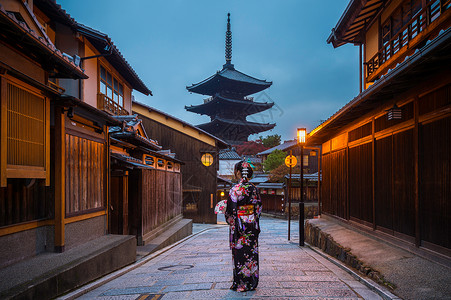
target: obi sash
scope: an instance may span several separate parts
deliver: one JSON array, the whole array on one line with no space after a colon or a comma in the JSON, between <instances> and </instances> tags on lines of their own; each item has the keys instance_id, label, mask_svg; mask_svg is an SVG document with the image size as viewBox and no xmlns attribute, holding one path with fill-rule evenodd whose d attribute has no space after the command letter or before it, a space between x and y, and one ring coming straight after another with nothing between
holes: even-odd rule
<instances>
[{"instance_id":1,"label":"obi sash","mask_svg":"<svg viewBox=\"0 0 451 300\"><path fill-rule=\"evenodd\" d=\"M238 216L254 215L254 205L245 205L243 206L239 206L237 212Z\"/></svg>"}]
</instances>

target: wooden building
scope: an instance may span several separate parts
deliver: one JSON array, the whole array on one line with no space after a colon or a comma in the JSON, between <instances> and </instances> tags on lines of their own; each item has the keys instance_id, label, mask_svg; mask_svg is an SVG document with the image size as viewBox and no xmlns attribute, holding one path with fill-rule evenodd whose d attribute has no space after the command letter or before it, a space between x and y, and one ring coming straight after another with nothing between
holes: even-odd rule
<instances>
[{"instance_id":1,"label":"wooden building","mask_svg":"<svg viewBox=\"0 0 451 300\"><path fill-rule=\"evenodd\" d=\"M0 20L2 29L0 38L1 98L1 143L0 240L0 266L5 266L46 251L62 252L66 248L74 247L90 239L106 234L105 215L107 188L108 137L107 126L116 122L111 116L81 101L70 93L71 88L63 83L78 83L88 77L81 67L79 56L68 54L56 46L65 27L31 1L0 1Z\"/></svg>"},{"instance_id":2,"label":"wooden building","mask_svg":"<svg viewBox=\"0 0 451 300\"><path fill-rule=\"evenodd\" d=\"M451 71L451 28L451 2L443 0L402 0L382 1L378 0L360 1L351 0L328 40L335 48L348 43L360 45L360 60L362 92L308 135L307 144L322 144L322 193L323 213L333 216L391 240L425 253L433 252L451 256Z\"/></svg>"},{"instance_id":3,"label":"wooden building","mask_svg":"<svg viewBox=\"0 0 451 300\"><path fill-rule=\"evenodd\" d=\"M180 216L181 188L179 166L181 162L174 158L170 152L160 153L161 148L145 134L140 124L125 124L121 117L132 114L132 90L148 95L152 93L140 79L107 35L76 22L53 0L20 1L16 0L0 0L0 118L1 122L0 139L0 268L46 251L61 252L110 233L135 234L138 239L159 225ZM140 219L144 224L131 223L129 211L119 217L116 210L112 212L111 207L126 207L132 203L138 203L144 207L151 200L165 198L164 205L148 207L140 213L133 211L132 216ZM110 155L110 151L124 146L134 166L126 170L132 179L128 186L116 184L127 182L128 177L119 180L116 173L125 159L116 152ZM110 126L142 133L135 137L117 135L112 143L109 133ZM171 186L170 195L163 194L159 189L145 184L150 181L155 185ZM150 166L146 155L153 157L157 166ZM126 202L117 195L128 197ZM159 160L163 161L163 167L159 166Z\"/></svg>"},{"instance_id":4,"label":"wooden building","mask_svg":"<svg viewBox=\"0 0 451 300\"><path fill-rule=\"evenodd\" d=\"M236 181L235 175L234 172L235 164L239 162L243 159L236 151L234 147L229 149L223 149L219 151L219 166L218 175L221 177L230 181Z\"/></svg>"},{"instance_id":5,"label":"wooden building","mask_svg":"<svg viewBox=\"0 0 451 300\"><path fill-rule=\"evenodd\" d=\"M140 119L135 115L114 117L122 122L123 126L110 127L111 146L110 150L111 156L111 201L110 207L111 211L110 232L117 234L129 234L137 236L138 245L143 245L154 236L161 226L165 226L168 222L173 223L182 218L182 199L181 186L182 182L180 165L184 163L174 158L175 154L162 149L158 142L148 137Z\"/></svg>"},{"instance_id":6,"label":"wooden building","mask_svg":"<svg viewBox=\"0 0 451 300\"><path fill-rule=\"evenodd\" d=\"M268 155L272 153L274 150L278 150L283 151L289 155L291 150L292 155L296 157L299 166L300 160L300 147L296 140L289 140L279 145L256 154L256 156L262 160L262 163L267 159ZM310 149L306 148L304 149L303 154L304 174L310 174L318 172L318 166L319 160L318 151L319 147L310 147Z\"/></svg>"},{"instance_id":7,"label":"wooden building","mask_svg":"<svg viewBox=\"0 0 451 300\"><path fill-rule=\"evenodd\" d=\"M111 228L114 218L110 218L112 194L111 175L109 126L122 126L123 122L115 117L122 115L129 115L131 111L132 91L137 91L150 96L150 91L127 62L110 38L105 34L75 21L55 1L45 0L35 0L34 6L44 25L55 37L55 45L70 56L79 61L85 73L90 78L83 80L55 80L54 84L63 90L65 99L63 111L64 127L58 135L61 134L63 151L59 151L63 157L61 163L65 168L62 185L64 196L62 203L65 211L62 217L66 232L71 234L63 238L63 246L71 247L116 231ZM72 217L76 217L73 222L67 225ZM106 121L102 122L101 115ZM55 134L57 142L59 137Z\"/></svg>"},{"instance_id":8,"label":"wooden building","mask_svg":"<svg viewBox=\"0 0 451 300\"><path fill-rule=\"evenodd\" d=\"M185 164L181 166L183 198L183 216L199 223L216 223L216 216L214 212L214 207L218 201L217 189L219 162L218 156L219 150L228 147L228 144L214 136L194 126L172 116L143 104L133 101L133 112L137 114L142 121L144 127L149 136L158 140L160 145L164 148L169 148L177 154L177 158Z\"/></svg>"}]
</instances>

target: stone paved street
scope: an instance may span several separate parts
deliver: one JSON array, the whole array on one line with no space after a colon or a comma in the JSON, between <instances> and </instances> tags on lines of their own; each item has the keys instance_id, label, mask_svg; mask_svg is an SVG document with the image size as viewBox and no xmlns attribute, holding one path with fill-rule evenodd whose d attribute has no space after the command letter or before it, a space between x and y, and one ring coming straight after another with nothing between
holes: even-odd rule
<instances>
[{"instance_id":1,"label":"stone paved street","mask_svg":"<svg viewBox=\"0 0 451 300\"><path fill-rule=\"evenodd\" d=\"M231 252L228 247L228 227L224 225L195 225L194 231L200 230L198 234L188 239L137 268L83 295L79 299L232 299L250 298L255 299L293 299L297 298L314 299L380 299L380 297L342 270L307 247L301 249L297 245L297 222L292 222L292 242L287 242L287 221L268 218L262 218L261 224L262 228L260 239L260 282L256 291L241 293L228 290L231 284L232 272Z\"/></svg>"}]
</instances>

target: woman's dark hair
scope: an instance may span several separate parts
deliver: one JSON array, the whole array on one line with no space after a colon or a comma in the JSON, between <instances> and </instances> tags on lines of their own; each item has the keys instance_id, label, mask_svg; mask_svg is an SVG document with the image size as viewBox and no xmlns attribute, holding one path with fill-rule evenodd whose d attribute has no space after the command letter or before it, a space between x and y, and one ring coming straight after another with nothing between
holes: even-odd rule
<instances>
[{"instance_id":1,"label":"woman's dark hair","mask_svg":"<svg viewBox=\"0 0 451 300\"><path fill-rule=\"evenodd\" d=\"M253 170L249 162L241 161L235 164L235 172L239 171L240 172L242 177L245 178L251 178L253 174Z\"/></svg>"}]
</instances>

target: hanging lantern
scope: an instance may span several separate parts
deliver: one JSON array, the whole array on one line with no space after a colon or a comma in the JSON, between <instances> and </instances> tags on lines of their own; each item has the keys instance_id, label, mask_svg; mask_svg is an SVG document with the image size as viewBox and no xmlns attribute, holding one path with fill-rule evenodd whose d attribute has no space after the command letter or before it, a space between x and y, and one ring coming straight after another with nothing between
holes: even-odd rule
<instances>
[{"instance_id":1,"label":"hanging lantern","mask_svg":"<svg viewBox=\"0 0 451 300\"><path fill-rule=\"evenodd\" d=\"M395 104L392 108L388 110L387 117L388 120L401 120L402 118L402 109L400 108Z\"/></svg>"}]
</instances>

